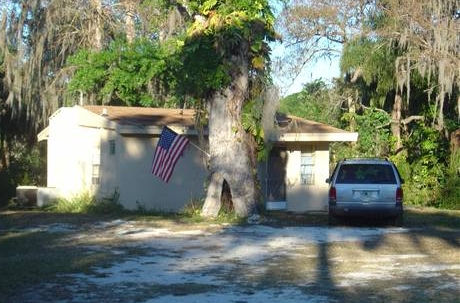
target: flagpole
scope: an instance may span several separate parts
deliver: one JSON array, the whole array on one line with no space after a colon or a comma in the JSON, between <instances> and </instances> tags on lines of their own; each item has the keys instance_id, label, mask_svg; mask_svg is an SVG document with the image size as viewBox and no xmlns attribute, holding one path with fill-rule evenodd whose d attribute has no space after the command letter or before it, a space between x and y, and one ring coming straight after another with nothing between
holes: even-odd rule
<instances>
[{"instance_id":1,"label":"flagpole","mask_svg":"<svg viewBox=\"0 0 460 303\"><path fill-rule=\"evenodd\" d=\"M209 159L211 156L210 154L201 148L196 144L194 143L190 140L189 139L189 143L202 152L208 156Z\"/></svg>"},{"instance_id":2,"label":"flagpole","mask_svg":"<svg viewBox=\"0 0 460 303\"><path fill-rule=\"evenodd\" d=\"M210 154L201 148L196 144L194 143L190 140L188 140L191 145L192 145L199 150L208 156L209 159L211 156ZM168 126L164 126L164 128L166 128L177 134L174 130L171 130ZM179 134L183 136L185 135L183 134Z\"/></svg>"}]
</instances>

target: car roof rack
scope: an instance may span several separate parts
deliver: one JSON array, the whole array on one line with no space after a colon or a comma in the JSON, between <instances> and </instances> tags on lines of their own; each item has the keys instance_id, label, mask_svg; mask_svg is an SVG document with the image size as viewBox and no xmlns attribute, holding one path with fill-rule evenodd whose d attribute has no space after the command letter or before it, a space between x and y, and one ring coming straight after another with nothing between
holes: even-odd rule
<instances>
[{"instance_id":1,"label":"car roof rack","mask_svg":"<svg viewBox=\"0 0 460 303\"><path fill-rule=\"evenodd\" d=\"M383 160L388 161L390 160L386 157L357 157L353 158L344 158L343 161L356 160Z\"/></svg>"}]
</instances>

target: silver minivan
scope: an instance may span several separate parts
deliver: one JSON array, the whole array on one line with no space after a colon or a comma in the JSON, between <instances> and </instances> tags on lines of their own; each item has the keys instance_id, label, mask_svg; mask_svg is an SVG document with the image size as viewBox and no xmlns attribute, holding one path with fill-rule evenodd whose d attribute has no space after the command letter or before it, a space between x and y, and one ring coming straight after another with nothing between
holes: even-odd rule
<instances>
[{"instance_id":1,"label":"silver minivan","mask_svg":"<svg viewBox=\"0 0 460 303\"><path fill-rule=\"evenodd\" d=\"M389 218L393 219L395 224L401 225L403 217L403 192L402 187L403 181L394 163L387 159L361 158L354 158L340 161L336 166L330 178L325 181L329 183L329 223L335 223L338 218L348 217L380 218L384 219Z\"/></svg>"}]
</instances>

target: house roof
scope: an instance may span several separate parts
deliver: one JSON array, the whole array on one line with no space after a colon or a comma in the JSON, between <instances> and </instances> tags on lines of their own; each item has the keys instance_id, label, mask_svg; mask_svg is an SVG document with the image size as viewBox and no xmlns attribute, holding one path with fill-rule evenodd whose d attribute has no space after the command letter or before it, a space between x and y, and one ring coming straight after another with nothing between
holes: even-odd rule
<instances>
[{"instance_id":1,"label":"house roof","mask_svg":"<svg viewBox=\"0 0 460 303\"><path fill-rule=\"evenodd\" d=\"M286 115L278 113L276 116L275 121L279 128L283 129L283 133L299 133L297 132L304 133L343 133L344 130L325 124L305 119L291 115Z\"/></svg>"},{"instance_id":2,"label":"house roof","mask_svg":"<svg viewBox=\"0 0 460 303\"><path fill-rule=\"evenodd\" d=\"M175 109L157 108L135 107L113 106L106 106L88 105L82 107L96 114L103 116L112 121L124 125L136 124L146 126L152 126L173 125L191 127L195 127L195 110L191 109Z\"/></svg>"},{"instance_id":3,"label":"house roof","mask_svg":"<svg viewBox=\"0 0 460 303\"><path fill-rule=\"evenodd\" d=\"M350 132L325 124L305 119L291 115L286 115L277 113L276 118L277 130L271 140L278 141L297 141L310 142L317 141L338 142L349 141L353 142L357 141L358 134L354 132Z\"/></svg>"},{"instance_id":4,"label":"house roof","mask_svg":"<svg viewBox=\"0 0 460 303\"><path fill-rule=\"evenodd\" d=\"M86 105L88 106L75 106L73 107L86 110L91 113L97 115L99 121L101 119L109 123L100 125L118 125L118 131L122 134L159 134L163 126L167 125L179 133L186 134L196 134L195 123L195 110L191 109L175 109L155 108L112 106ZM340 141L356 141L358 134L340 129L324 124L304 119L291 115L277 114L274 128L266 133L272 141L291 141L304 142L325 141L329 142ZM39 141L47 138L47 128L39 134Z\"/></svg>"}]
</instances>

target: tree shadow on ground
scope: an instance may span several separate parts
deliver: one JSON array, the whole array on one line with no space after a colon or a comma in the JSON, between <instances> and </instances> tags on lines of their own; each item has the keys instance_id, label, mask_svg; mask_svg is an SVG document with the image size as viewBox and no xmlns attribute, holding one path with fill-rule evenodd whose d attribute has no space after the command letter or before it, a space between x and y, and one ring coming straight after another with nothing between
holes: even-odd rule
<instances>
[{"instance_id":1,"label":"tree shadow on ground","mask_svg":"<svg viewBox=\"0 0 460 303\"><path fill-rule=\"evenodd\" d=\"M337 267L340 263L333 254L334 249L331 243L318 243L316 279L306 290L323 295L327 294L331 301L344 302L368 302L372 301L387 302L459 302L460 290L457 285L460 278L457 265L460 258L460 211L446 211L433 209L415 208L410 208L405 210L403 226L395 227L392 222L384 219L359 219L353 218L340 221L337 226L328 226L327 214L313 214L273 213L268 215L270 225L278 228L297 226L321 226L333 229L395 229L397 236L392 233L384 233L378 236L370 237L356 244L367 254L375 254L375 264L366 265L378 267L380 258L401 254L401 266L405 267L407 262L414 265L406 265L415 272L402 273L392 268L388 268L382 273L378 272L374 274L390 277L375 281L355 284L344 276L337 275ZM430 259L429 265L417 264L420 257ZM357 276L363 274L358 266L355 272L351 271L348 275ZM452 268L447 271L441 268ZM359 253L354 257L359 259Z\"/></svg>"},{"instance_id":2,"label":"tree shadow on ground","mask_svg":"<svg viewBox=\"0 0 460 303\"><path fill-rule=\"evenodd\" d=\"M316 302L453 302L457 302L460 295L458 287L459 275L458 269L442 269L442 266L450 266L456 255L444 257L444 254L459 254L460 243L459 212L451 212L416 210L407 210L405 226L401 228L376 224L372 222L364 226L346 225L328 227L326 214L281 214L277 217L267 216L265 222L260 228L274 228L282 230L281 234L258 232L258 226L251 225L227 226L216 232L216 236L226 240L216 247L216 251L197 250L193 257L187 255L187 246L177 250L178 257L187 257L191 260L202 258L214 258L207 267L198 269L202 275L216 278L226 281L225 288L231 292L238 292L249 298L254 297L256 303L258 293L268 291L280 295L271 302L282 302L282 295L290 295L290 290L294 289ZM231 252L251 251L252 247L269 247L278 241L283 242L282 235L295 237L296 233L290 234L297 227L308 227L301 230L325 233L357 229L369 230L380 229L394 229L397 235L385 232L351 242L336 240L330 241L325 238L295 247L276 246L278 251L259 260L255 252L255 261L237 259L220 259L219 254L231 254ZM14 229L23 225L31 227L42 224L62 223L87 224L114 219L114 217L47 214L31 212L5 214L0 211L0 229ZM398 259L402 264L387 267L380 271L379 263L382 258L395 255L410 258L417 258L421 256L430 260L428 267L415 260L411 268L416 271L407 272L397 269L410 259ZM180 288L181 298L189 294L209 291L209 296L213 295L215 287L208 288L199 283L190 283ZM377 276L362 280L352 278L362 274L369 266L374 267L369 272ZM375 258L375 262L360 263L362 254ZM161 297L168 293L168 287L156 290L155 295ZM27 234L18 242L24 244L32 241L31 234ZM94 293L94 299L102 299L106 289L99 286L100 295ZM47 245L44 239L36 239L49 249L50 254L53 245ZM344 273L340 268L348 262L351 264ZM155 260L155 250L151 250L148 256ZM154 227L158 225L146 218L146 222ZM176 219L169 219L178 224L186 224ZM154 286L140 285L138 287L148 289ZM196 268L192 266L190 274L195 274ZM79 254L71 254L78 260ZM340 255L344 251L349 255ZM140 252L141 257L147 252ZM106 257L101 256L101 263ZM66 255L70 252L62 250Z\"/></svg>"}]
</instances>

